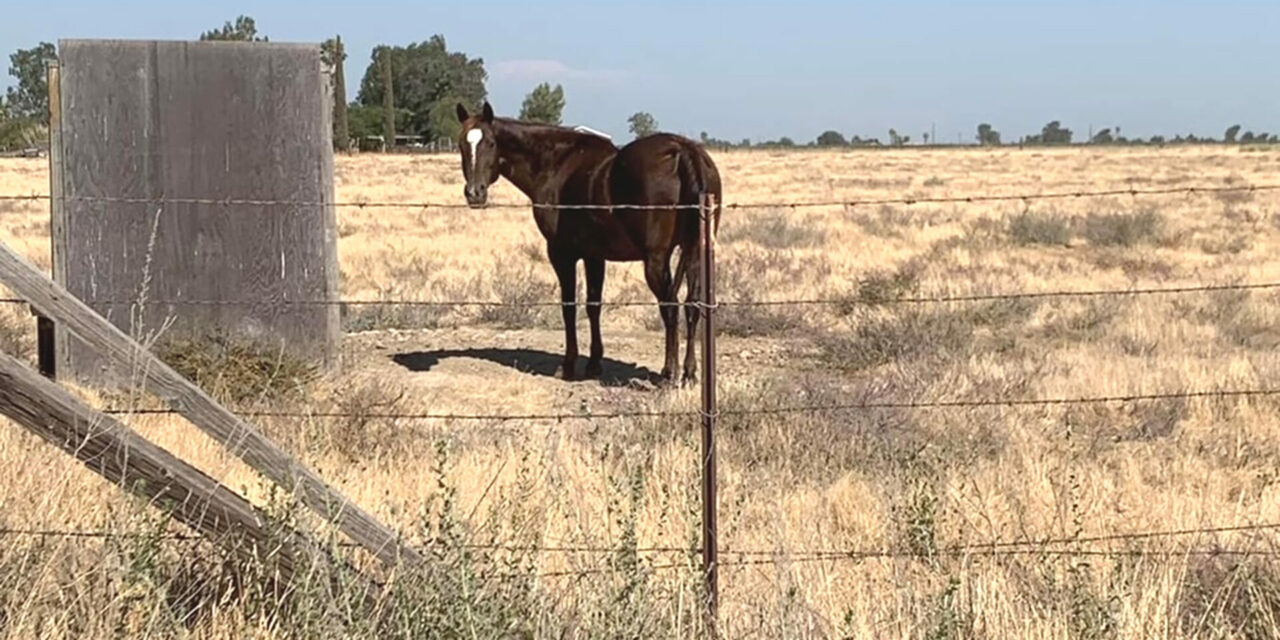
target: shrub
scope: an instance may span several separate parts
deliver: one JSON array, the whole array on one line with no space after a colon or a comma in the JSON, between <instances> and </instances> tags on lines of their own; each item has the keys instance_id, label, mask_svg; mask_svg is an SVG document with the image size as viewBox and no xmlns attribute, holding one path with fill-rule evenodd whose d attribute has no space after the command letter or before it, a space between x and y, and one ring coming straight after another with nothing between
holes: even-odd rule
<instances>
[{"instance_id":1,"label":"shrub","mask_svg":"<svg viewBox=\"0 0 1280 640\"><path fill-rule=\"evenodd\" d=\"M1143 243L1153 244L1159 240L1164 228L1164 219L1161 214L1150 210L1136 213L1089 214L1083 222L1082 234L1094 246L1109 246L1130 247Z\"/></svg>"},{"instance_id":2,"label":"shrub","mask_svg":"<svg viewBox=\"0 0 1280 640\"><path fill-rule=\"evenodd\" d=\"M1008 234L1015 243L1021 245L1047 245L1064 246L1068 244L1072 237L1071 223L1067 217L1056 213L1036 213L1025 211L1010 219L1008 227Z\"/></svg>"}]
</instances>

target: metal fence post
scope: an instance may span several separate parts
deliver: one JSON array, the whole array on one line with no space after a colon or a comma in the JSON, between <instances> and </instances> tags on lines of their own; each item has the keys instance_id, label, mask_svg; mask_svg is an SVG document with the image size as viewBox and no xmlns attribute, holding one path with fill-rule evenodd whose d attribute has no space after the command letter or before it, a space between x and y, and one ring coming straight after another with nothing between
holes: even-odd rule
<instances>
[{"instance_id":1,"label":"metal fence post","mask_svg":"<svg viewBox=\"0 0 1280 640\"><path fill-rule=\"evenodd\" d=\"M715 322L716 300L715 296L714 231L715 195L704 194L700 210L702 300L703 346L702 420L703 476L703 536L702 545L706 592L706 628L708 638L719 638L718 612L717 503L717 479L715 429L717 414L716 391Z\"/></svg>"}]
</instances>

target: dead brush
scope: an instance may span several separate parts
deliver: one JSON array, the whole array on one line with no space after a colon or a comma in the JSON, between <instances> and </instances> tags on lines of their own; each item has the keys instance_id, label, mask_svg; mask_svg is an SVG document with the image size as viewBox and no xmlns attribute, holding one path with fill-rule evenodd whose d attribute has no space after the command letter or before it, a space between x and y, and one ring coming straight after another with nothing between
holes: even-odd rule
<instances>
[{"instance_id":1,"label":"dead brush","mask_svg":"<svg viewBox=\"0 0 1280 640\"><path fill-rule=\"evenodd\" d=\"M747 241L767 249L794 249L819 247L825 243L826 231L820 223L811 222L802 217L795 210L770 209L757 215L741 220L736 224L724 226L717 237L720 242L730 244Z\"/></svg>"},{"instance_id":2,"label":"dead brush","mask_svg":"<svg viewBox=\"0 0 1280 640\"><path fill-rule=\"evenodd\" d=\"M1068 246L1074 234L1070 218L1057 212L1033 212L1028 210L1011 217L1008 222L1008 234L1015 244L1025 246L1029 245Z\"/></svg>"},{"instance_id":3,"label":"dead brush","mask_svg":"<svg viewBox=\"0 0 1280 640\"><path fill-rule=\"evenodd\" d=\"M774 250L737 252L718 265L718 300L728 303L717 314L717 328L727 335L744 337L769 335L774 336L806 326L807 321L799 308L791 306L776 306L764 304L762 292L769 288L771 279L780 278L784 280L797 277L804 269L793 260L789 252Z\"/></svg>"},{"instance_id":4,"label":"dead brush","mask_svg":"<svg viewBox=\"0 0 1280 640\"><path fill-rule=\"evenodd\" d=\"M233 404L242 404L251 401L267 403L287 401L305 396L303 389L318 377L318 369L313 365L288 355L283 349L273 349L245 340L241 340L220 331L199 336L172 338L157 345L155 351L157 356L167 364L215 397Z\"/></svg>"},{"instance_id":5,"label":"dead brush","mask_svg":"<svg viewBox=\"0 0 1280 640\"><path fill-rule=\"evenodd\" d=\"M404 443L405 429L394 419L385 416L396 412L408 392L401 386L388 385L383 380L367 378L344 384L334 392L331 398L333 411L343 417L317 422L320 433L313 437L321 451L335 453L349 460L354 461L377 457L386 452L394 450Z\"/></svg>"},{"instance_id":6,"label":"dead brush","mask_svg":"<svg viewBox=\"0 0 1280 640\"><path fill-rule=\"evenodd\" d=\"M1256 559L1239 559L1206 555L1197 555L1187 558L1188 566L1181 588L1178 609L1180 629L1190 637L1217 637L1272 638L1280 631L1280 566L1274 560L1263 557Z\"/></svg>"},{"instance_id":7,"label":"dead brush","mask_svg":"<svg viewBox=\"0 0 1280 640\"><path fill-rule=\"evenodd\" d=\"M28 315L24 318L22 313L23 307L12 305L0 304L0 352L7 354L21 360L29 360L34 358L36 349L35 332L35 324L32 318Z\"/></svg>"},{"instance_id":8,"label":"dead brush","mask_svg":"<svg viewBox=\"0 0 1280 640\"><path fill-rule=\"evenodd\" d=\"M1094 247L1131 247L1141 244L1158 244L1165 236L1166 221L1163 215L1153 210L1146 210L1134 213L1129 212L1100 214L1090 213L1081 223L1080 232Z\"/></svg>"},{"instance_id":9,"label":"dead brush","mask_svg":"<svg viewBox=\"0 0 1280 640\"><path fill-rule=\"evenodd\" d=\"M558 291L544 276L552 271L549 265L533 265L495 255L494 268L491 274L477 276L470 288L476 291L487 291L486 299L493 303L479 306L478 319L482 322L495 324L506 329L524 329L551 325L560 314L560 308L546 303L559 301ZM580 299L579 304L585 304L585 299Z\"/></svg>"}]
</instances>

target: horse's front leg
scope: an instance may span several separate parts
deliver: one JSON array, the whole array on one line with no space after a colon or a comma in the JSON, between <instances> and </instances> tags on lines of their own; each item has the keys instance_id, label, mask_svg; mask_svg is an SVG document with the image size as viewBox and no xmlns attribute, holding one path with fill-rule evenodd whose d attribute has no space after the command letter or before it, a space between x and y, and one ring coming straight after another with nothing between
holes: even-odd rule
<instances>
[{"instance_id":1,"label":"horse's front leg","mask_svg":"<svg viewBox=\"0 0 1280 640\"><path fill-rule=\"evenodd\" d=\"M602 375L603 344L600 323L602 308L602 295L605 273L605 260L596 258L584 258L587 295L587 313L589 320L591 336L590 356L585 373L585 378L596 378Z\"/></svg>"},{"instance_id":2,"label":"horse's front leg","mask_svg":"<svg viewBox=\"0 0 1280 640\"><path fill-rule=\"evenodd\" d=\"M561 292L562 312L565 334L565 352L563 361L557 372L564 380L574 380L576 375L576 362L578 354L576 331L576 269L577 257L550 248L549 256L558 279Z\"/></svg>"}]
</instances>

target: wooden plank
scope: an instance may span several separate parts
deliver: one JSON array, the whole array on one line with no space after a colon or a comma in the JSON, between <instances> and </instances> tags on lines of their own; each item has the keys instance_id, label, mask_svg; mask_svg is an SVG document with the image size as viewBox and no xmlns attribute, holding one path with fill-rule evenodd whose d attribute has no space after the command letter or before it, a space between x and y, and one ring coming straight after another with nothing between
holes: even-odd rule
<instances>
[{"instance_id":1,"label":"wooden plank","mask_svg":"<svg viewBox=\"0 0 1280 640\"><path fill-rule=\"evenodd\" d=\"M329 366L336 365L341 328L337 305L293 304L289 301L336 301L338 290L330 112L332 108L318 44L89 40L60 41L62 146L65 168L65 237L59 245L67 272L58 281L131 336L142 338L171 322L165 334L197 337L215 329L270 350ZM103 371L93 352L73 345L66 370L80 381L98 382ZM225 205L223 200L253 200L286 203L273 205ZM103 197L155 200L151 202L101 202ZM212 202L164 202L164 198L207 199Z\"/></svg>"},{"instance_id":2,"label":"wooden plank","mask_svg":"<svg viewBox=\"0 0 1280 640\"><path fill-rule=\"evenodd\" d=\"M99 353L120 372L130 372L137 377L134 384L167 401L171 407L250 466L289 491L298 490L304 503L323 518L336 524L343 533L388 565L403 560L421 562L421 555L402 543L396 534L324 482L317 474L277 447L251 425L240 419L116 327L0 242L0 282L25 299L42 314L57 323Z\"/></svg>"},{"instance_id":3,"label":"wooden plank","mask_svg":"<svg viewBox=\"0 0 1280 640\"><path fill-rule=\"evenodd\" d=\"M0 413L77 459L95 473L171 513L176 520L214 539L229 542L232 549L248 558L267 562L287 580L324 555L297 532L270 533L264 517L248 501L112 418L95 411L51 381L43 378L12 357L0 352Z\"/></svg>"}]
</instances>

